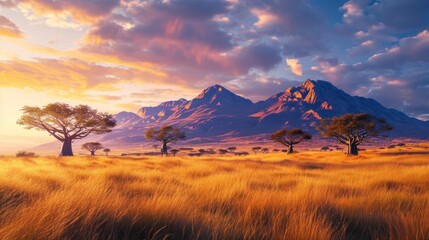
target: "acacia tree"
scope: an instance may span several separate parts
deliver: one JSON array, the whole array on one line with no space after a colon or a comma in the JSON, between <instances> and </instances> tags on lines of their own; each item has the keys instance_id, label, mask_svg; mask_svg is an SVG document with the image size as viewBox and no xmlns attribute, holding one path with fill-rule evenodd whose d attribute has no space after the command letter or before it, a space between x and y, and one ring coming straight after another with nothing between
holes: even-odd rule
<instances>
[{"instance_id":1,"label":"acacia tree","mask_svg":"<svg viewBox=\"0 0 429 240\"><path fill-rule=\"evenodd\" d=\"M37 107L26 106L22 109L23 114L16 124L24 125L26 129L34 129L48 132L52 136L63 143L60 156L73 156L72 146L72 142L77 139L81 139L86 137L90 134L101 134L111 132L111 129L116 126L116 122L113 117L113 116L107 113L100 113L86 105L78 105L74 107L64 103L51 103L41 108Z\"/></svg>"},{"instance_id":2,"label":"acacia tree","mask_svg":"<svg viewBox=\"0 0 429 240\"><path fill-rule=\"evenodd\" d=\"M381 136L381 133L392 130L394 128L389 124L387 123L385 119L376 117L366 113L362 113L354 114L351 113L329 119L322 119L319 124L317 128L323 137L330 137L336 139L339 143L347 145L348 148L347 155L358 155L358 146L365 140L370 137Z\"/></svg>"},{"instance_id":3,"label":"acacia tree","mask_svg":"<svg viewBox=\"0 0 429 240\"><path fill-rule=\"evenodd\" d=\"M218 153L222 155L224 155L229 152L228 151L227 149L218 149Z\"/></svg>"},{"instance_id":4,"label":"acacia tree","mask_svg":"<svg viewBox=\"0 0 429 240\"><path fill-rule=\"evenodd\" d=\"M257 146L258 147L253 147L252 150L255 154L262 149L261 147Z\"/></svg>"},{"instance_id":5,"label":"acacia tree","mask_svg":"<svg viewBox=\"0 0 429 240\"><path fill-rule=\"evenodd\" d=\"M181 151L178 149L171 149L170 152L174 155L172 156L176 156L177 153Z\"/></svg>"},{"instance_id":6,"label":"acacia tree","mask_svg":"<svg viewBox=\"0 0 429 240\"><path fill-rule=\"evenodd\" d=\"M89 151L91 154L91 156L94 156L96 151L97 151L104 148L102 144L98 142L89 142L87 143L86 143L82 145L82 149Z\"/></svg>"},{"instance_id":7,"label":"acacia tree","mask_svg":"<svg viewBox=\"0 0 429 240\"><path fill-rule=\"evenodd\" d=\"M293 146L297 144L298 144L304 140L310 140L312 137L312 135L298 128L297 128L289 130L285 129L281 129L274 133L270 135L270 139L274 141L284 145L288 148L287 153L289 154L293 153Z\"/></svg>"},{"instance_id":8,"label":"acacia tree","mask_svg":"<svg viewBox=\"0 0 429 240\"><path fill-rule=\"evenodd\" d=\"M176 142L176 141L187 138L185 132L178 128L174 128L173 126L165 126L160 129L151 129L147 130L145 134L145 138L149 140L153 140L161 143L162 144L161 153L164 154L168 155L168 151L167 144Z\"/></svg>"},{"instance_id":9,"label":"acacia tree","mask_svg":"<svg viewBox=\"0 0 429 240\"><path fill-rule=\"evenodd\" d=\"M233 147L228 147L227 150L231 152L235 152L233 151L237 150L237 147L231 146Z\"/></svg>"},{"instance_id":10,"label":"acacia tree","mask_svg":"<svg viewBox=\"0 0 429 240\"><path fill-rule=\"evenodd\" d=\"M103 151L104 152L107 157L108 155L111 150L112 149L106 148L104 148Z\"/></svg>"}]
</instances>

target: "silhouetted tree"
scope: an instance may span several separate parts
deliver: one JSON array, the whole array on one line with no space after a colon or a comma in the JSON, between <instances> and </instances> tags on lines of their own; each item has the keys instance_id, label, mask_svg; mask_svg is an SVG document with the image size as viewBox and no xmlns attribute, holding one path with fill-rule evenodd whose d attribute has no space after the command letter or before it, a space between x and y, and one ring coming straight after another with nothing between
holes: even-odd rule
<instances>
[{"instance_id":1,"label":"silhouetted tree","mask_svg":"<svg viewBox=\"0 0 429 240\"><path fill-rule=\"evenodd\" d=\"M219 154L223 155L229 152L228 151L227 149L226 149L218 149Z\"/></svg>"},{"instance_id":2,"label":"silhouetted tree","mask_svg":"<svg viewBox=\"0 0 429 240\"><path fill-rule=\"evenodd\" d=\"M161 153L164 154L168 155L168 151L167 144L176 142L177 141L181 139L185 139L186 135L185 132L180 129L176 128L172 126L165 126L158 130L153 128L146 131L145 136L146 139L150 140L154 140L159 142L162 144Z\"/></svg>"},{"instance_id":3,"label":"silhouetted tree","mask_svg":"<svg viewBox=\"0 0 429 240\"><path fill-rule=\"evenodd\" d=\"M105 113L100 113L86 105L71 106L63 103L51 103L42 108L26 106L22 109L23 114L16 124L24 125L28 129L33 129L46 131L55 138L63 143L60 156L73 156L72 143L75 139L81 139L87 137L90 133L101 134L111 132L111 129L116 125L116 121L114 120L112 115Z\"/></svg>"},{"instance_id":4,"label":"silhouetted tree","mask_svg":"<svg viewBox=\"0 0 429 240\"><path fill-rule=\"evenodd\" d=\"M325 151L329 150L329 147L327 146L323 146L322 148L321 146L321 151Z\"/></svg>"},{"instance_id":5,"label":"silhouetted tree","mask_svg":"<svg viewBox=\"0 0 429 240\"><path fill-rule=\"evenodd\" d=\"M204 149L198 149L198 151L201 155L202 154L206 153L206 150Z\"/></svg>"},{"instance_id":6,"label":"silhouetted tree","mask_svg":"<svg viewBox=\"0 0 429 240\"><path fill-rule=\"evenodd\" d=\"M284 145L288 148L287 152L288 154L293 153L293 146L297 144L298 144L304 140L310 140L312 137L312 135L300 129L296 128L297 129L286 130L288 129L281 129L274 133L270 135L270 139L274 141Z\"/></svg>"},{"instance_id":7,"label":"silhouetted tree","mask_svg":"<svg viewBox=\"0 0 429 240\"><path fill-rule=\"evenodd\" d=\"M228 149L227 147L228 151L233 152L238 149L236 148L238 147L228 147Z\"/></svg>"},{"instance_id":8,"label":"silhouetted tree","mask_svg":"<svg viewBox=\"0 0 429 240\"><path fill-rule=\"evenodd\" d=\"M102 152L104 152L107 157L108 155L111 150L112 149L106 148L102 150L104 151Z\"/></svg>"},{"instance_id":9,"label":"silhouetted tree","mask_svg":"<svg viewBox=\"0 0 429 240\"><path fill-rule=\"evenodd\" d=\"M281 150L277 149L273 149L272 151L275 153L279 152Z\"/></svg>"},{"instance_id":10,"label":"silhouetted tree","mask_svg":"<svg viewBox=\"0 0 429 240\"><path fill-rule=\"evenodd\" d=\"M262 149L261 147L257 146L258 147L253 147L252 150L255 154Z\"/></svg>"},{"instance_id":11,"label":"silhouetted tree","mask_svg":"<svg viewBox=\"0 0 429 240\"><path fill-rule=\"evenodd\" d=\"M87 143L86 143L82 145L82 149L89 151L91 154L91 156L94 156L96 151L97 151L104 148L101 143L97 142L89 142Z\"/></svg>"},{"instance_id":12,"label":"silhouetted tree","mask_svg":"<svg viewBox=\"0 0 429 240\"><path fill-rule=\"evenodd\" d=\"M268 153L269 151L269 149L267 148L262 148L262 153Z\"/></svg>"},{"instance_id":13,"label":"silhouetted tree","mask_svg":"<svg viewBox=\"0 0 429 240\"><path fill-rule=\"evenodd\" d=\"M381 133L392 130L393 129L391 125L387 123L385 119L376 117L366 113L352 114L351 113L329 119L322 119L319 124L317 128L321 135L325 137L331 137L335 139L340 143L348 146L347 155L358 155L358 146L365 140L370 137L381 136Z\"/></svg>"},{"instance_id":14,"label":"silhouetted tree","mask_svg":"<svg viewBox=\"0 0 429 240\"><path fill-rule=\"evenodd\" d=\"M176 156L177 153L181 151L178 149L171 149L170 152L174 155L172 156Z\"/></svg>"}]
</instances>

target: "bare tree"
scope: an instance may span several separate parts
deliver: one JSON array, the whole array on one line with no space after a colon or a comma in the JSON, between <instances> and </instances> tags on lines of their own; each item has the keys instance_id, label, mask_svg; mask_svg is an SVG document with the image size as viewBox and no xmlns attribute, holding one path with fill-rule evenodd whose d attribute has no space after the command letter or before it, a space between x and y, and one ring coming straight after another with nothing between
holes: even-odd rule
<instances>
[{"instance_id":1,"label":"bare tree","mask_svg":"<svg viewBox=\"0 0 429 240\"><path fill-rule=\"evenodd\" d=\"M26 106L22 109L23 114L16 124L24 125L28 129L33 129L47 131L52 136L63 143L60 156L73 156L72 146L72 142L77 139L81 139L86 137L90 134L101 134L111 132L111 130L117 124L112 115L105 113L100 113L86 105L80 105L73 107L64 103L51 103L42 108Z\"/></svg>"},{"instance_id":2,"label":"bare tree","mask_svg":"<svg viewBox=\"0 0 429 240\"><path fill-rule=\"evenodd\" d=\"M104 148L101 143L97 142L89 142L87 143L86 143L82 145L82 149L89 151L91 154L91 156L94 156L96 151L97 151Z\"/></svg>"},{"instance_id":3,"label":"bare tree","mask_svg":"<svg viewBox=\"0 0 429 240\"><path fill-rule=\"evenodd\" d=\"M347 155L358 155L358 146L365 140L370 137L380 136L383 132L392 130L394 128L389 124L387 123L385 119L376 117L366 113L360 113L356 114L347 114L337 117L330 119L322 119L319 124L317 128L321 135L325 137L331 137L337 140L339 143L347 145L348 148Z\"/></svg>"},{"instance_id":4,"label":"bare tree","mask_svg":"<svg viewBox=\"0 0 429 240\"><path fill-rule=\"evenodd\" d=\"M162 144L161 153L164 154L168 155L168 149L167 144L176 142L177 141L183 139L185 139L186 135L185 132L180 129L176 128L172 126L165 126L160 129L150 129L146 131L145 138L149 140L154 140L159 142Z\"/></svg>"},{"instance_id":5,"label":"bare tree","mask_svg":"<svg viewBox=\"0 0 429 240\"><path fill-rule=\"evenodd\" d=\"M274 133L270 135L270 139L272 140L288 147L287 153L290 154L294 152L293 147L294 145L298 144L304 140L310 140L312 137L312 135L300 129L296 128L297 129L286 130L288 129L281 129Z\"/></svg>"}]
</instances>

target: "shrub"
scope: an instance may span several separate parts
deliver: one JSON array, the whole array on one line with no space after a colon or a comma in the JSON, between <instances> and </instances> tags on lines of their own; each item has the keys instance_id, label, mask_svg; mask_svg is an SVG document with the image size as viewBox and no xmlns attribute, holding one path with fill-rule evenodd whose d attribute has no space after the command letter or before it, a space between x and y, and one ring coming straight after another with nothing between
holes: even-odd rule
<instances>
[{"instance_id":1,"label":"shrub","mask_svg":"<svg viewBox=\"0 0 429 240\"><path fill-rule=\"evenodd\" d=\"M20 151L16 153L16 157L35 157L36 155L34 152Z\"/></svg>"}]
</instances>

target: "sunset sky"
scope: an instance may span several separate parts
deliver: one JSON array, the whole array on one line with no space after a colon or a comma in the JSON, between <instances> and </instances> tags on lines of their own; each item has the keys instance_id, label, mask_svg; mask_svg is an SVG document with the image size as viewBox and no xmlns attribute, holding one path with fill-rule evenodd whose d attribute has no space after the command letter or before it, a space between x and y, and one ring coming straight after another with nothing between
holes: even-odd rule
<instances>
[{"instance_id":1,"label":"sunset sky","mask_svg":"<svg viewBox=\"0 0 429 240\"><path fill-rule=\"evenodd\" d=\"M307 79L325 79L350 94L374 98L385 106L400 110L411 116L424 120L429 119L429 0L328 1L312 0L161 0L157 1L119 0L0 0L0 149L32 146L53 140L45 133L27 130L15 123L20 116L20 109L25 105L42 106L51 102L65 102L73 105L83 103L106 112L137 111L140 106L156 105L163 101L184 98L190 99L210 85L220 84L254 101L261 100Z\"/></svg>"}]
</instances>

